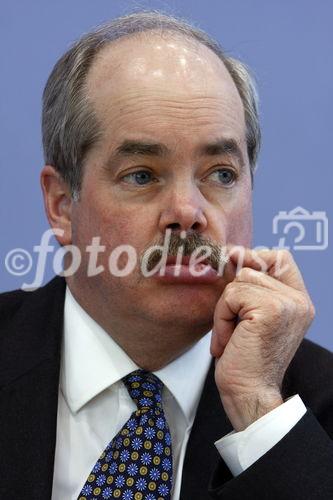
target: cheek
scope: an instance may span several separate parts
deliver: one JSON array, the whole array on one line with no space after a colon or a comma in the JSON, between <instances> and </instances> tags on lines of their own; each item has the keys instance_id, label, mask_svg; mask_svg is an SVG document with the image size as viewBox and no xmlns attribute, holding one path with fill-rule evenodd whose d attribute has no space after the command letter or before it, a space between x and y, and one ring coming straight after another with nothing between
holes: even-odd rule
<instances>
[{"instance_id":1,"label":"cheek","mask_svg":"<svg viewBox=\"0 0 333 500\"><path fill-rule=\"evenodd\" d=\"M134 265L136 265L143 248L150 242L149 237L146 232L146 226L141 224L134 218L133 214L124 213L124 210L97 210L96 206L81 216L77 223L73 237L73 243L78 246L81 252L82 264L82 270L85 271L94 260L93 253L98 252L96 259L96 265L103 266L106 271L101 279L108 281L109 277L108 271L110 268L110 259L113 254L112 263L119 269L123 269L134 256L136 260ZM124 245L129 246L129 249L119 248ZM93 243L95 237L99 238L96 243ZM119 278L122 283L125 278ZM117 282L118 278L114 278L113 281ZM128 276L131 280L132 273ZM87 247L93 246L87 251ZM99 248L104 245L104 249Z\"/></svg>"},{"instance_id":2,"label":"cheek","mask_svg":"<svg viewBox=\"0 0 333 500\"><path fill-rule=\"evenodd\" d=\"M253 224L252 217L252 202L251 197L244 197L242 202L235 206L232 211L230 211L227 217L227 224L226 235L227 243L238 245L241 245L247 247L251 247L252 243L252 228Z\"/></svg>"},{"instance_id":3,"label":"cheek","mask_svg":"<svg viewBox=\"0 0 333 500\"><path fill-rule=\"evenodd\" d=\"M106 246L106 250L111 250L120 245L130 245L138 249L143 248L152 236L149 232L150 225L147 219L147 214L127 206L119 205L114 205L109 202L104 204L96 200L85 207L81 207L80 212L74 223L74 231L73 240L76 239L77 244L81 246L89 244L93 237L100 237L100 244Z\"/></svg>"}]
</instances>

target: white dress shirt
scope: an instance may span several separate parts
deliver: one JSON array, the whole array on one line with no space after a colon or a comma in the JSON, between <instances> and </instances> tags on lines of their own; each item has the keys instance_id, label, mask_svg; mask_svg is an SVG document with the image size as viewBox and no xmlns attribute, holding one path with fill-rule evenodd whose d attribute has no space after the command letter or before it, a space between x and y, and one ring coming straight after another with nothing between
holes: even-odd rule
<instances>
[{"instance_id":1,"label":"white dress shirt","mask_svg":"<svg viewBox=\"0 0 333 500\"><path fill-rule=\"evenodd\" d=\"M88 476L102 452L128 419L136 407L121 379L138 367L121 348L85 311L74 298L67 287L66 291L64 315L64 334L62 348L58 406L57 431L52 500L76 500ZM212 358L209 351L211 334L208 333L188 351L160 370L154 372L164 384L163 393L163 406L170 429L172 444L174 475L172 500L179 500L183 465L186 447L204 384ZM305 408L299 397L294 397L241 432L229 434L216 443L217 448L233 474L237 475L258 459L280 440L297 422L305 412Z\"/></svg>"}]
</instances>

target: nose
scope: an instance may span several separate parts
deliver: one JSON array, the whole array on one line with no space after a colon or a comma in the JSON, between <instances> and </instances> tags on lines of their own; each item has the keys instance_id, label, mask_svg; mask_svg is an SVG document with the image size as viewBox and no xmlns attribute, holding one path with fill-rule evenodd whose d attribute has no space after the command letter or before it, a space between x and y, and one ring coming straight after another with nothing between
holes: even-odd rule
<instances>
[{"instance_id":1,"label":"nose","mask_svg":"<svg viewBox=\"0 0 333 500\"><path fill-rule=\"evenodd\" d=\"M190 182L175 183L163 204L163 209L160 216L159 226L162 233L164 233L167 228L177 231L187 231L192 230L196 232L203 232L207 226L207 220L205 212L205 199L199 189L194 183L189 181Z\"/></svg>"}]
</instances>

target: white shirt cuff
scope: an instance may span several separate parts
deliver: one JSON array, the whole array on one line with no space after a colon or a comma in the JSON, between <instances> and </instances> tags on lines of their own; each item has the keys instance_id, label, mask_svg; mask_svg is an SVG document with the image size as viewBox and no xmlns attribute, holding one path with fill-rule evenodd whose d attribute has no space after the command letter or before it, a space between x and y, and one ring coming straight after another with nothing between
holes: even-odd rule
<instances>
[{"instance_id":1,"label":"white shirt cuff","mask_svg":"<svg viewBox=\"0 0 333 500\"><path fill-rule=\"evenodd\" d=\"M282 439L297 423L307 411L299 395L295 395L282 404L253 423L243 431L237 432L233 431L219 440L215 442L216 448L234 476L238 475L250 466L266 453Z\"/></svg>"}]
</instances>

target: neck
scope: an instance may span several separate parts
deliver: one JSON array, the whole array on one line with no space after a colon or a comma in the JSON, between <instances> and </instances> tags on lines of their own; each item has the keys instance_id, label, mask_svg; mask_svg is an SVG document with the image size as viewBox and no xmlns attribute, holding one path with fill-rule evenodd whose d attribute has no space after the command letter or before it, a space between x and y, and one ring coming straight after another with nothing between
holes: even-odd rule
<instances>
[{"instance_id":1,"label":"neck","mask_svg":"<svg viewBox=\"0 0 333 500\"><path fill-rule=\"evenodd\" d=\"M211 329L211 324L194 325L182 324L175 322L173 318L167 322L149 321L148 319L129 314L119 317L113 310L111 315L107 307L96 307L96 301L92 301L86 300L85 295L80 293L75 287L70 286L70 290L75 299L80 305L113 339L139 367L148 371L156 371L164 367L186 351L191 347ZM106 310L109 314L104 314Z\"/></svg>"}]
</instances>

